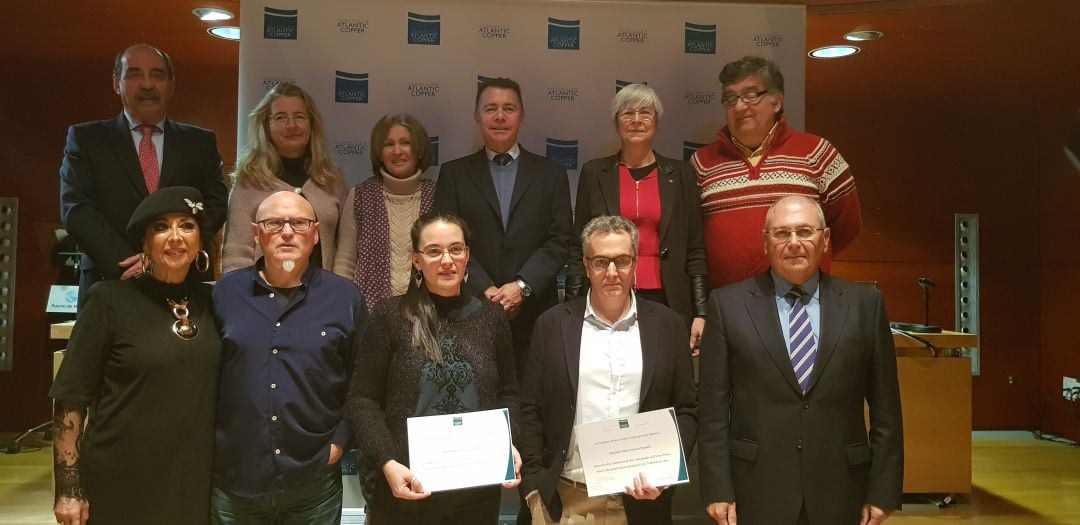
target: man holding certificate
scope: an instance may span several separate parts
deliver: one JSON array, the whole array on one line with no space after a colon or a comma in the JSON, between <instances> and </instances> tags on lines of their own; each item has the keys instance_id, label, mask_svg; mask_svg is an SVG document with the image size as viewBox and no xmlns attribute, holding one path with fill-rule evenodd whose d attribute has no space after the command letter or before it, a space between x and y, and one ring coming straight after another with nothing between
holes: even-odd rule
<instances>
[{"instance_id":1,"label":"man holding certificate","mask_svg":"<svg viewBox=\"0 0 1080 525\"><path fill-rule=\"evenodd\" d=\"M689 331L681 316L661 304L635 298L633 291L638 234L635 225L623 217L602 216L591 220L582 230L583 261L591 284L588 296L553 307L539 317L534 330L522 388L520 435L517 441L523 459L521 491L530 509L533 525L577 522L589 517L596 524L662 524L671 522L671 490L644 473L651 457L681 458L689 454L697 432L696 397L690 354L684 350ZM587 465L604 464L604 457L582 457L584 449L601 450L603 454L630 453L607 465L642 465L641 469L606 468L606 474L620 481L621 493L589 496L600 481L609 486L609 480L587 479ZM642 446L618 447L619 437L583 444L582 432L576 426L612 420L611 427L627 429L634 439L653 439ZM669 423L665 426L661 417L653 422L656 433L633 433L651 422L639 420L637 414L659 410ZM674 446L663 446L675 435ZM671 424L668 408L678 424ZM604 436L604 428L590 436Z\"/></svg>"}]
</instances>

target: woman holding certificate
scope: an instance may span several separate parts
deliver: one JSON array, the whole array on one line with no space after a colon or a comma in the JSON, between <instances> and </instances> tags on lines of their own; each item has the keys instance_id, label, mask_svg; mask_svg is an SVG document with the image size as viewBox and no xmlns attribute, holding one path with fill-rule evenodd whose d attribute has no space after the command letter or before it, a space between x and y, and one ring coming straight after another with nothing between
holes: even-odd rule
<instances>
[{"instance_id":1,"label":"woman holding certificate","mask_svg":"<svg viewBox=\"0 0 1080 525\"><path fill-rule=\"evenodd\" d=\"M431 493L410 469L407 419L413 417L449 415L505 408L509 409L511 422L518 419L518 392L510 328L499 305L461 293L469 258L469 232L463 220L451 215L431 213L422 215L411 228L413 279L404 295L388 299L375 306L358 353L344 412L367 463L377 472L375 487L367 508L369 519L378 524L496 524L499 515L500 485L493 485ZM514 473L520 468L520 456L513 448ZM518 480L503 483L507 488L517 486Z\"/></svg>"}]
</instances>

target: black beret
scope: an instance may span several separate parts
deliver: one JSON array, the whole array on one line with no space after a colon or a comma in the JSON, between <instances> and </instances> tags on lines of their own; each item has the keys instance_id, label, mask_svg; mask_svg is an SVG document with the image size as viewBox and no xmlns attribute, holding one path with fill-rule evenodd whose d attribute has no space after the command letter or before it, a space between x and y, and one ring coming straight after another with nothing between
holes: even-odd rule
<instances>
[{"instance_id":1,"label":"black beret","mask_svg":"<svg viewBox=\"0 0 1080 525\"><path fill-rule=\"evenodd\" d=\"M202 194L197 188L184 186L172 186L159 189L145 198L136 208L127 225L126 230L127 235L131 240L141 244L144 237L146 225L154 219L169 213L179 212L188 214L198 218L198 214L203 213Z\"/></svg>"}]
</instances>

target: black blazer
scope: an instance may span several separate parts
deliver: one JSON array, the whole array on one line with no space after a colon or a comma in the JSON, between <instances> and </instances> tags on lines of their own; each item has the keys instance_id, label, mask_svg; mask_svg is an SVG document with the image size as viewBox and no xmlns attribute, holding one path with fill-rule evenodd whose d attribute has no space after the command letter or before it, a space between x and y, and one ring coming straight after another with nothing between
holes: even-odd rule
<instances>
[{"instance_id":1,"label":"black blazer","mask_svg":"<svg viewBox=\"0 0 1080 525\"><path fill-rule=\"evenodd\" d=\"M60 174L60 209L62 221L68 233L74 237L85 254L81 261L80 298L84 297L89 286L98 280L119 278L122 272L118 262L142 250L141 243L132 242L125 235L126 226L136 207L148 194L137 153L126 117L122 113L114 119L83 123L69 127ZM211 246L214 236L226 218L227 192L221 169L221 161L214 132L166 119L164 126L163 159L160 174L160 187L175 186L190 186L199 189L203 195L204 209L195 216L200 221L204 246Z\"/></svg>"},{"instance_id":2,"label":"black blazer","mask_svg":"<svg viewBox=\"0 0 1080 525\"><path fill-rule=\"evenodd\" d=\"M707 269L699 191L695 173L688 164L670 159L656 153L661 207L660 241L661 277L668 305L687 320L694 316L705 316L707 293L705 288ZM611 156L592 160L583 166L578 184L575 208L575 240L580 238L580 234L589 220L602 215L620 215L619 153ZM579 293L584 294L588 283L582 262L583 254L580 242L572 242L566 275L569 282L583 283ZM698 276L701 288L696 297L691 291L691 276Z\"/></svg>"},{"instance_id":3,"label":"black blazer","mask_svg":"<svg viewBox=\"0 0 1080 525\"><path fill-rule=\"evenodd\" d=\"M434 210L455 214L464 219L471 230L469 277L466 286L466 293L481 296L490 285L498 287L521 278L532 288L532 296L523 299L520 314L510 322L516 347L525 347L535 319L542 312L558 302L555 277L566 261L572 228L568 177L559 164L521 148L516 182L513 190L507 228L503 228L498 199L485 150L446 163L441 167L434 195Z\"/></svg>"},{"instance_id":4,"label":"black blazer","mask_svg":"<svg viewBox=\"0 0 1080 525\"><path fill-rule=\"evenodd\" d=\"M562 505L556 487L566 459L575 418L585 298L581 298L555 306L540 316L534 329L522 388L520 434L515 442L523 459L521 493L523 497L536 488L555 522L562 513ZM642 341L643 369L639 412L674 407L685 453L689 458L697 433L697 400L691 358L685 347L689 335L687 327L679 315L667 307L654 302L639 299L637 303L639 327ZM671 499L673 488L668 488L657 500L644 502L624 496L623 501L630 524L671 524Z\"/></svg>"},{"instance_id":5,"label":"black blazer","mask_svg":"<svg viewBox=\"0 0 1080 525\"><path fill-rule=\"evenodd\" d=\"M901 503L903 472L902 420L894 348L882 296L877 290L823 274L820 281L821 322L819 348L807 393L803 395L793 372L778 315L771 276L767 273L715 290L711 295L700 360L701 431L699 435L699 463L703 503L735 501L740 522L762 525L788 525L795 523L804 503L812 524L847 525L859 523L862 504L869 503L885 509L898 509ZM871 427L868 434L864 420L864 400L869 404Z\"/></svg>"}]
</instances>

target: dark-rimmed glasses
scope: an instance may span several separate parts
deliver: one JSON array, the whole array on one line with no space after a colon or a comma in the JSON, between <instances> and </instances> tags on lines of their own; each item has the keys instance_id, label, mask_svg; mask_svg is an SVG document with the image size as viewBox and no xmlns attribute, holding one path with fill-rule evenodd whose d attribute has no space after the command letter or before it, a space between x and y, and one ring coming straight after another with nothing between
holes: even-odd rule
<instances>
[{"instance_id":1,"label":"dark-rimmed glasses","mask_svg":"<svg viewBox=\"0 0 1080 525\"><path fill-rule=\"evenodd\" d=\"M748 92L737 95L732 94L723 96L720 100L723 105L727 107L734 107L738 99L748 105L755 105L763 98L765 94L769 93L769 89L767 89L755 92Z\"/></svg>"},{"instance_id":2,"label":"dark-rimmed glasses","mask_svg":"<svg viewBox=\"0 0 1080 525\"><path fill-rule=\"evenodd\" d=\"M307 231L311 228L315 221L311 219L289 219L271 218L256 221L265 231L273 233L282 231L285 225L288 224L293 232L299 233Z\"/></svg>"}]
</instances>

